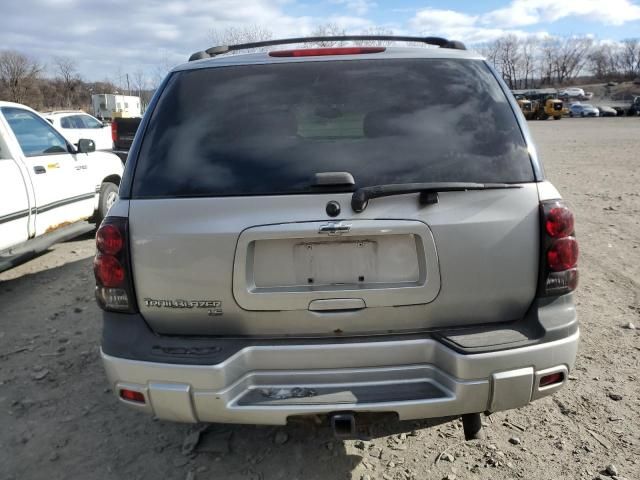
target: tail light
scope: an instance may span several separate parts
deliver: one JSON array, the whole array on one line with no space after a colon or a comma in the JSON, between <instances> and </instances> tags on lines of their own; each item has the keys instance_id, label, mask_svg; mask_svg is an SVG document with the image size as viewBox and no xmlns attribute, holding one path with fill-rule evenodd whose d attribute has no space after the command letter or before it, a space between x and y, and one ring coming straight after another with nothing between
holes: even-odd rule
<instances>
[{"instance_id":1,"label":"tail light","mask_svg":"<svg viewBox=\"0 0 640 480\"><path fill-rule=\"evenodd\" d=\"M128 235L128 220L123 217L106 217L96 233L96 243L97 251L94 260L94 273L96 281L96 298L99 306L105 310L132 313L137 312L130 266Z\"/></svg>"},{"instance_id":2,"label":"tail light","mask_svg":"<svg viewBox=\"0 0 640 480\"><path fill-rule=\"evenodd\" d=\"M117 123L114 119L111 124L111 134L112 140L113 142L117 142L118 136L117 127Z\"/></svg>"},{"instance_id":3,"label":"tail light","mask_svg":"<svg viewBox=\"0 0 640 480\"><path fill-rule=\"evenodd\" d=\"M579 253L578 243L575 237L575 225L573 213L561 200L554 200L541 202L542 233L541 244L541 258L539 288L539 296L554 296L568 293L576 289L578 281L578 272L577 265Z\"/></svg>"}]
</instances>

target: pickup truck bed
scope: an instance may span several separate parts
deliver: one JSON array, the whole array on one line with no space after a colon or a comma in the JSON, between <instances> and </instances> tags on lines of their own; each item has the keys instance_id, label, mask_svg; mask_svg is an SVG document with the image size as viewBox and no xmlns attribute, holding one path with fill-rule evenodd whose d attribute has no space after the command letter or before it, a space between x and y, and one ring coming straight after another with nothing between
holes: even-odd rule
<instances>
[{"instance_id":1,"label":"pickup truck bed","mask_svg":"<svg viewBox=\"0 0 640 480\"><path fill-rule=\"evenodd\" d=\"M113 144L114 144L114 152L124 161L126 161L127 155L142 119L139 117L134 118L114 118L111 124Z\"/></svg>"}]
</instances>

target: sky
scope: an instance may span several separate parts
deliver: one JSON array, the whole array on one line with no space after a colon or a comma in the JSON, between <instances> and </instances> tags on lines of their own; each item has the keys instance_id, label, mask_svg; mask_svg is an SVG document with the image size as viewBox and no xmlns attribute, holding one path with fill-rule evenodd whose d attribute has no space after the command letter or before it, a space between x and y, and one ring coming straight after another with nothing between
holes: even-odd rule
<instances>
[{"instance_id":1,"label":"sky","mask_svg":"<svg viewBox=\"0 0 640 480\"><path fill-rule=\"evenodd\" d=\"M0 10L3 20L0 35L0 49L11 49L29 55L48 67L50 73L55 56L75 59L79 74L86 80L111 80L121 84L126 73L142 72L153 84L173 66L185 62L192 52L212 47L212 31L257 24L272 31L274 38L309 35L317 25L332 22L354 35L376 25L391 30L396 34L435 35L460 40L472 47L510 33L522 36L556 36L591 35L597 40L608 41L640 36L640 0L490 0L486 1L366 0L0 0Z\"/></svg>"}]
</instances>

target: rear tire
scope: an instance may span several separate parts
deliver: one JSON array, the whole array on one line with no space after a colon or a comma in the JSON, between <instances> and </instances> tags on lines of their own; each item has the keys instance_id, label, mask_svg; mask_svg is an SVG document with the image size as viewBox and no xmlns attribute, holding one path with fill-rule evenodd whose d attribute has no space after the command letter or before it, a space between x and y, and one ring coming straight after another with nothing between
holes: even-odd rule
<instances>
[{"instance_id":1,"label":"rear tire","mask_svg":"<svg viewBox=\"0 0 640 480\"><path fill-rule=\"evenodd\" d=\"M465 440L476 440L485 438L484 432L482 428L481 413L474 413L462 415L462 419L465 438Z\"/></svg>"},{"instance_id":2,"label":"rear tire","mask_svg":"<svg viewBox=\"0 0 640 480\"><path fill-rule=\"evenodd\" d=\"M118 185L110 182L105 182L101 185L98 209L95 215L95 220L96 226L100 225L102 221L106 216L110 207L118 200Z\"/></svg>"},{"instance_id":3,"label":"rear tire","mask_svg":"<svg viewBox=\"0 0 640 480\"><path fill-rule=\"evenodd\" d=\"M561 116L554 116L553 119L556 120L560 120L561 118Z\"/></svg>"}]
</instances>

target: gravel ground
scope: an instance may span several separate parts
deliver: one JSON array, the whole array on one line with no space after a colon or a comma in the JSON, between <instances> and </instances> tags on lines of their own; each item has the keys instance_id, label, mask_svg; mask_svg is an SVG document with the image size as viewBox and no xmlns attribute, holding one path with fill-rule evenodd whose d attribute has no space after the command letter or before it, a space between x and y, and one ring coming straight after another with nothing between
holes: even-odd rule
<instances>
[{"instance_id":1,"label":"gravel ground","mask_svg":"<svg viewBox=\"0 0 640 480\"><path fill-rule=\"evenodd\" d=\"M640 480L640 192L640 118L556 120L530 123L548 174L576 211L581 252L581 284L577 296L582 332L579 357L567 387L559 393L518 410L495 414L485 419L487 440L464 443L460 421L409 423L394 431L382 428L371 442L333 440L327 428L306 426L280 428L214 425L201 432L202 426L184 425L156 421L120 406L107 385L97 354L101 318L92 298L91 258L94 246L90 235L52 247L51 251L0 276L0 479L246 479L250 480L291 479L593 479L599 476ZM196 451L189 445L199 434L201 441Z\"/></svg>"}]
</instances>

